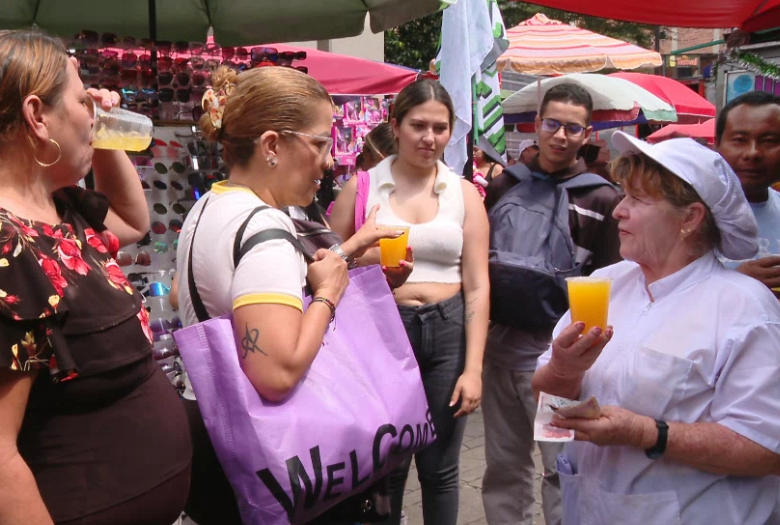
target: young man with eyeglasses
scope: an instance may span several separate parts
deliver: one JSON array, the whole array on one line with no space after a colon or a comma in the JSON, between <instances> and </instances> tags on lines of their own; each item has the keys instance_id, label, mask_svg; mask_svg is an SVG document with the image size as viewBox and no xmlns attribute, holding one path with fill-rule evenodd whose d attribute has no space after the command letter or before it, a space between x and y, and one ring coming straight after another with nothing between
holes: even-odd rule
<instances>
[{"instance_id":1,"label":"young man with eyeglasses","mask_svg":"<svg viewBox=\"0 0 780 525\"><path fill-rule=\"evenodd\" d=\"M533 459L534 447L533 424L536 413L536 401L531 385L537 359L551 344L551 329L523 329L492 322L487 340L483 377L483 412L485 427L487 469L484 476L482 494L487 521L491 525L531 525L533 521L535 468ZM572 180L588 171L585 160L577 157L579 150L588 140L592 131L590 122L593 104L589 93L576 84L566 83L553 87L545 94L536 123L539 154L527 164L533 175L552 178L558 183ZM620 260L617 224L611 213L621 198L614 186L602 185L568 189L570 234L579 259L584 261L584 275ZM547 525L561 524L560 485L556 469L556 458L563 444L539 442L544 472L542 487L542 505ZM510 168L489 187L485 203L489 210L519 181L511 174L519 166Z\"/></svg>"}]
</instances>

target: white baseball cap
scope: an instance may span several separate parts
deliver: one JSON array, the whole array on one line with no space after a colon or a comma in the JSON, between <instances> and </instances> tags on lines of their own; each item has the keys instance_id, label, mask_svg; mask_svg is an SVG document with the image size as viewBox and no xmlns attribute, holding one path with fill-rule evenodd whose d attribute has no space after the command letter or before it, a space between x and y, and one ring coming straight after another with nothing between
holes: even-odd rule
<instances>
[{"instance_id":1,"label":"white baseball cap","mask_svg":"<svg viewBox=\"0 0 780 525\"><path fill-rule=\"evenodd\" d=\"M690 138L681 138L671 139L652 145L618 130L613 134L612 143L620 153L641 153L656 161L682 180L691 185L711 211L721 235L721 240L717 249L726 257L733 260L751 259L758 252L757 233L757 223L743 192L739 179L722 156Z\"/></svg>"},{"instance_id":2,"label":"white baseball cap","mask_svg":"<svg viewBox=\"0 0 780 525\"><path fill-rule=\"evenodd\" d=\"M526 139L526 140L521 141L518 146L518 153L517 158L521 157L523 152L529 147L533 146L537 146L535 141L530 139Z\"/></svg>"}]
</instances>

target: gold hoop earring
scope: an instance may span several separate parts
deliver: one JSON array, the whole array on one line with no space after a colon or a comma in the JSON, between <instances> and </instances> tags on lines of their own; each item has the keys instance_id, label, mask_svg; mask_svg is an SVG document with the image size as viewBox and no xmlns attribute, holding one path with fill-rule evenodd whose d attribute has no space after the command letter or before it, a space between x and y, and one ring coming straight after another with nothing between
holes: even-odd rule
<instances>
[{"instance_id":1,"label":"gold hoop earring","mask_svg":"<svg viewBox=\"0 0 780 525\"><path fill-rule=\"evenodd\" d=\"M58 153L57 157L53 162L49 163L44 163L37 159L34 153L33 157L37 164L44 168L50 167L56 164L61 158L61 148L59 144L56 140L50 138L49 141L55 145L58 149Z\"/></svg>"}]
</instances>

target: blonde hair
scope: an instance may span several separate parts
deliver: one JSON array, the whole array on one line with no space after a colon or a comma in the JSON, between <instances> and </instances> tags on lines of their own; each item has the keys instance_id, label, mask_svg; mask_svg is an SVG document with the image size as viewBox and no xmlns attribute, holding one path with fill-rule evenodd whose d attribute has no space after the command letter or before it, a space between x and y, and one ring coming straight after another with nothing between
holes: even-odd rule
<instances>
[{"instance_id":1,"label":"blonde hair","mask_svg":"<svg viewBox=\"0 0 780 525\"><path fill-rule=\"evenodd\" d=\"M38 96L46 105L55 106L60 102L67 79L68 55L65 47L60 40L37 31L19 30L0 30L0 147L4 147L11 141L23 135L33 152L36 147L35 137L27 126L22 111L22 106L25 99L33 95Z\"/></svg>"},{"instance_id":2,"label":"blonde hair","mask_svg":"<svg viewBox=\"0 0 780 525\"><path fill-rule=\"evenodd\" d=\"M331 98L323 86L317 80L295 69L282 67L265 67L248 70L239 74L227 67L220 67L212 77L213 90L217 91L234 86L233 93L228 96L222 117L222 126L216 129L209 118L208 107L199 121L204 135L208 140L223 143L225 163L229 166L246 166L254 154L255 140L268 131L299 131L308 127L312 122L312 106L319 101L332 104Z\"/></svg>"}]
</instances>

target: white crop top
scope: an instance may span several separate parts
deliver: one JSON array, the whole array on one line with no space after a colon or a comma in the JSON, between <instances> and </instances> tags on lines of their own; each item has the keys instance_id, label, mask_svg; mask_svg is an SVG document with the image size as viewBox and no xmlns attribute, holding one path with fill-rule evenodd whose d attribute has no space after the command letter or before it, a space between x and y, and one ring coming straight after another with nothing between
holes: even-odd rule
<instances>
[{"instance_id":1,"label":"white crop top","mask_svg":"<svg viewBox=\"0 0 780 525\"><path fill-rule=\"evenodd\" d=\"M397 156L391 156L369 171L370 183L366 209L367 215L376 204L381 204L377 217L377 224L405 226L410 227L409 240L414 256L414 270L406 282L411 283L435 283L458 284L462 282L461 263L465 209L460 177L442 162L438 162L434 190L438 194L439 210L434 220L421 224L412 224L399 218L393 211L388 198L395 188L391 167Z\"/></svg>"}]
</instances>

